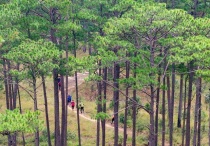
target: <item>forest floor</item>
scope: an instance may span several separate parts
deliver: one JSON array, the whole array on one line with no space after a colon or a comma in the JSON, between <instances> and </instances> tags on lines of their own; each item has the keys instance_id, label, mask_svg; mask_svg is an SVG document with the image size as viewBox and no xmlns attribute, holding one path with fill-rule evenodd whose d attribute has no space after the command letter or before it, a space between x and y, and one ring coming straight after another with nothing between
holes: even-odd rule
<instances>
[{"instance_id":1,"label":"forest floor","mask_svg":"<svg viewBox=\"0 0 210 146\"><path fill-rule=\"evenodd\" d=\"M74 89L75 91L75 76L70 76L72 77L68 77L68 91L69 89L68 93L72 93L73 91ZM83 72L85 73L77 73L78 85L78 86L85 82L85 78L89 76L88 75L89 73L87 72ZM82 115L81 113L79 114L80 116L81 117L89 121L96 123L98 121L94 119L93 119L87 114L84 112ZM110 124L106 123L106 127L114 129L114 123L113 126L110 122ZM128 129L127 132L130 136L132 133L132 131ZM119 129L118 127L119 131L123 132L124 130L123 128L119 127ZM75 115L76 113L76 111L78 110L74 110ZM70 106L69 109L70 110L71 110Z\"/></svg>"},{"instance_id":2,"label":"forest floor","mask_svg":"<svg viewBox=\"0 0 210 146\"><path fill-rule=\"evenodd\" d=\"M75 92L75 76L70 76L72 77L68 77L68 91L69 89L68 93L71 94L73 92ZM83 73L77 73L78 86L84 83L85 82L85 78L87 78L89 74L89 72L85 72ZM95 127L97 123L97 122L98 121L92 118L91 117L90 115L85 112L84 113L80 114L82 113L79 113L80 117L93 123L95 123ZM112 129L114 129L114 124L110 124L112 123L108 120L107 122L106 120L106 127ZM127 128L127 134L132 137L132 130L129 128ZM119 128L118 128L120 133L123 134L124 129L123 128L119 126ZM168 146L169 146L169 143L166 141L165 145ZM75 110L72 112L76 114L77 112L77 110ZM72 111L71 107L69 107L69 111Z\"/></svg>"}]
</instances>

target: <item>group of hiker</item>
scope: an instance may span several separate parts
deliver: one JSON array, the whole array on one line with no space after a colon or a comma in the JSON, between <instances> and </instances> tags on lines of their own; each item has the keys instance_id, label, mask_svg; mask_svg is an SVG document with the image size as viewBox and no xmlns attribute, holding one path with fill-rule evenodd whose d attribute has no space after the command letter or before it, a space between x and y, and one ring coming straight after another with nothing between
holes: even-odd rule
<instances>
[{"instance_id":1,"label":"group of hiker","mask_svg":"<svg viewBox=\"0 0 210 146\"><path fill-rule=\"evenodd\" d=\"M72 96L70 95L68 95L67 100L67 105L71 107L72 109L73 111L75 106L75 102L76 101L72 100ZM81 102L79 102L78 107L81 113L84 113L84 104L81 100Z\"/></svg>"},{"instance_id":2,"label":"group of hiker","mask_svg":"<svg viewBox=\"0 0 210 146\"><path fill-rule=\"evenodd\" d=\"M67 100L67 105L71 107L72 109L73 111L75 106L75 102L76 101L72 100L72 96L70 95L68 95ZM84 113L84 104L81 100L78 105L78 107L80 111L80 113ZM58 87L60 91L61 89L61 81L59 77L58 79ZM114 115L113 115L111 120L111 124L115 123L114 122Z\"/></svg>"},{"instance_id":3,"label":"group of hiker","mask_svg":"<svg viewBox=\"0 0 210 146\"><path fill-rule=\"evenodd\" d=\"M67 105L71 107L72 109L73 111L75 106L75 102L76 101L72 100L72 96L70 95L68 95L67 100ZM84 106L83 102L80 102L78 105L78 107L81 113L84 113ZM58 79L58 89L61 90L61 80L59 76Z\"/></svg>"}]
</instances>

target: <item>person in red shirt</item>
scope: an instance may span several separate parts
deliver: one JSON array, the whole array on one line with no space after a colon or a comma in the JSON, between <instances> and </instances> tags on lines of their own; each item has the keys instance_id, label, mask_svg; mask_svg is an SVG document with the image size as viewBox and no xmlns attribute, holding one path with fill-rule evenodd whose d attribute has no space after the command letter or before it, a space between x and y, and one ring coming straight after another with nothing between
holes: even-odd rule
<instances>
[{"instance_id":1,"label":"person in red shirt","mask_svg":"<svg viewBox=\"0 0 210 146\"><path fill-rule=\"evenodd\" d=\"M58 85L60 91L61 89L61 82L58 82Z\"/></svg>"},{"instance_id":2,"label":"person in red shirt","mask_svg":"<svg viewBox=\"0 0 210 146\"><path fill-rule=\"evenodd\" d=\"M72 110L74 110L75 104L74 100L72 100L71 103Z\"/></svg>"}]
</instances>

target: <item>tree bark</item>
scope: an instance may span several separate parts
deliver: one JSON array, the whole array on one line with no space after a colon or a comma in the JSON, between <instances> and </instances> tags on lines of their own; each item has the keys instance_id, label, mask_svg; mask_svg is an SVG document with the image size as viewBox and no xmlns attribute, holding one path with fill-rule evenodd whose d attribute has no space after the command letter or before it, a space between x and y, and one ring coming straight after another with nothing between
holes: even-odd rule
<instances>
[{"instance_id":1,"label":"tree bark","mask_svg":"<svg viewBox=\"0 0 210 146\"><path fill-rule=\"evenodd\" d=\"M62 146L66 146L65 143L66 143L65 140L66 135L65 131L66 125L66 101L64 87L64 76L62 75L60 76L61 80L61 104L62 108L61 119L61 144Z\"/></svg>"},{"instance_id":2,"label":"tree bark","mask_svg":"<svg viewBox=\"0 0 210 146\"><path fill-rule=\"evenodd\" d=\"M67 132L68 127L67 129L68 117L68 106L66 102L65 108L66 114L65 129L64 136L65 134L64 141L65 143L63 144L67 145L67 134L68 130ZM66 74L65 78L67 79L65 79L66 83L65 81L66 85L65 87L66 87L65 91L66 95L65 97L67 98L69 94L68 91L69 93L68 88L68 70L66 70ZM66 62L68 62L68 56L69 58L68 53L68 36L66 39Z\"/></svg>"},{"instance_id":3,"label":"tree bark","mask_svg":"<svg viewBox=\"0 0 210 146\"><path fill-rule=\"evenodd\" d=\"M179 103L178 114L177 127L180 128L181 128L181 124L182 112L182 108L183 94L183 76L185 75L181 74L180 77L180 90Z\"/></svg>"},{"instance_id":4,"label":"tree bark","mask_svg":"<svg viewBox=\"0 0 210 146\"><path fill-rule=\"evenodd\" d=\"M9 97L9 93L8 84L9 84L8 81L7 66L6 67L7 62L6 59L3 59L3 65L4 79L5 92L6 98L6 105L7 109L10 109ZM12 136L8 135L8 146L10 146L11 137Z\"/></svg>"},{"instance_id":5,"label":"tree bark","mask_svg":"<svg viewBox=\"0 0 210 146\"><path fill-rule=\"evenodd\" d=\"M6 98L5 102L6 100L6 106L8 110L9 108L9 99L8 88L8 84L7 71L6 63L6 59L3 59L3 68L4 76L4 80L5 92Z\"/></svg>"},{"instance_id":6,"label":"tree bark","mask_svg":"<svg viewBox=\"0 0 210 146\"><path fill-rule=\"evenodd\" d=\"M54 117L55 127L54 131L55 135L55 142L54 140L55 145L60 145L60 123L59 118L60 120L59 115L59 103L58 88L58 76L57 69L54 69L53 71L54 87Z\"/></svg>"},{"instance_id":7,"label":"tree bark","mask_svg":"<svg viewBox=\"0 0 210 146\"><path fill-rule=\"evenodd\" d=\"M170 114L169 118L170 116L169 121L169 132L170 130L169 138L169 142L171 146L173 146L173 121L174 109L174 105L175 91L175 65L173 62L172 67L172 89L170 103L170 107L169 116Z\"/></svg>"},{"instance_id":8,"label":"tree bark","mask_svg":"<svg viewBox=\"0 0 210 146\"><path fill-rule=\"evenodd\" d=\"M165 146L165 103L166 89L166 77L167 76L163 75L163 82L162 97L162 146ZM163 68L164 72L166 70L166 66L168 65L166 65L167 61L166 63L166 56L164 59ZM164 57L166 54L166 49L164 49Z\"/></svg>"},{"instance_id":9,"label":"tree bark","mask_svg":"<svg viewBox=\"0 0 210 146\"><path fill-rule=\"evenodd\" d=\"M162 91L162 146L165 146L165 90L164 88ZM165 76L164 78L163 76L163 86L165 89L166 85Z\"/></svg>"},{"instance_id":10,"label":"tree bark","mask_svg":"<svg viewBox=\"0 0 210 146\"><path fill-rule=\"evenodd\" d=\"M160 90L160 77L161 75L159 71L158 80L158 86L157 90L156 103L155 119L155 146L157 146L158 142L158 120L159 108L159 104ZM159 68L161 67L160 65Z\"/></svg>"},{"instance_id":11,"label":"tree bark","mask_svg":"<svg viewBox=\"0 0 210 146\"><path fill-rule=\"evenodd\" d=\"M128 102L129 88L130 85L128 84L126 84L126 93L125 108L124 123L124 140L123 145L126 146L127 136L127 122L128 108ZM129 79L130 67L130 62L128 61L126 61L126 79Z\"/></svg>"},{"instance_id":12,"label":"tree bark","mask_svg":"<svg viewBox=\"0 0 210 146\"><path fill-rule=\"evenodd\" d=\"M46 88L44 75L40 76L42 77L42 82L43 88L44 98L45 112L46 124L47 130L48 144L49 146L53 145L51 144L50 131L49 121L48 110L48 104L47 97Z\"/></svg>"},{"instance_id":13,"label":"tree bark","mask_svg":"<svg viewBox=\"0 0 210 146\"><path fill-rule=\"evenodd\" d=\"M198 125L198 121L199 107L199 99L201 95L201 90L200 92L201 86L200 82L201 78L199 76L196 80L196 97L195 108L194 123L194 131L193 142L193 146L197 146L197 139Z\"/></svg>"},{"instance_id":14,"label":"tree bark","mask_svg":"<svg viewBox=\"0 0 210 146\"><path fill-rule=\"evenodd\" d=\"M190 146L190 133L191 135L190 130L191 132L190 128L191 108L192 92L193 75L193 63L192 60L189 64L189 86L188 97L187 110L187 114L186 129L187 129L186 132L186 145L189 146Z\"/></svg>"},{"instance_id":15,"label":"tree bark","mask_svg":"<svg viewBox=\"0 0 210 146\"><path fill-rule=\"evenodd\" d=\"M77 71L75 71L75 81L76 95L76 101L77 115L77 119L78 133L78 145L81 146L81 139L80 128L80 124L79 111L78 104L79 100L78 89L78 84ZM74 52L74 57L76 58L77 57L76 50L76 36L75 31L72 31L73 36L73 40Z\"/></svg>"},{"instance_id":16,"label":"tree bark","mask_svg":"<svg viewBox=\"0 0 210 146\"><path fill-rule=\"evenodd\" d=\"M115 62L114 65L114 94L113 92L114 96L114 101L113 99L114 103L114 146L118 146L118 138L119 134L118 136L119 131L118 124L118 117L119 101L119 85L118 81L120 73L120 66L119 64Z\"/></svg>"},{"instance_id":17,"label":"tree bark","mask_svg":"<svg viewBox=\"0 0 210 146\"><path fill-rule=\"evenodd\" d=\"M33 94L34 106L34 111L37 111L38 110L37 103L37 94L36 81L36 77L35 72L32 68L32 72L35 74L32 75L33 81L33 90L34 96ZM39 146L39 130L40 129L36 128L35 137L35 145L38 146Z\"/></svg>"},{"instance_id":18,"label":"tree bark","mask_svg":"<svg viewBox=\"0 0 210 146\"><path fill-rule=\"evenodd\" d=\"M169 114L171 110L171 99L170 95L171 97L170 92L170 80L169 75L166 76L167 84L167 92L168 106L168 122L169 120L168 126L170 126L170 114Z\"/></svg>"},{"instance_id":19,"label":"tree bark","mask_svg":"<svg viewBox=\"0 0 210 146\"><path fill-rule=\"evenodd\" d=\"M102 91L102 87L101 80L98 80L97 85L98 90L97 105L97 113L100 113L101 111L101 101ZM96 142L97 140L96 145L97 146L101 145L100 144L100 120L102 120L98 118L97 121L97 137ZM101 76L101 61L100 60L98 61L99 71L98 76Z\"/></svg>"},{"instance_id":20,"label":"tree bark","mask_svg":"<svg viewBox=\"0 0 210 146\"><path fill-rule=\"evenodd\" d=\"M58 73L57 69L53 69L53 74L54 90L54 113L55 127L54 131L55 135L55 139L54 144L55 146L59 146L60 144L60 125L59 118L60 120L59 115L59 102L58 85ZM57 24L56 23L56 8L50 8L50 18L53 25ZM55 36L55 29L51 28L50 31L50 37L51 41L55 44L57 44L57 40Z\"/></svg>"},{"instance_id":21,"label":"tree bark","mask_svg":"<svg viewBox=\"0 0 210 146\"><path fill-rule=\"evenodd\" d=\"M149 146L154 146L155 142L155 137L154 133L155 135L154 126L154 97L155 99L154 90L154 84L152 83L150 83L150 92L151 96L150 105L150 131L149 142ZM154 68L154 55L155 57L154 50L154 42L151 42L150 47L150 64L151 68ZM154 73L150 73L150 77L153 78L154 78Z\"/></svg>"},{"instance_id":22,"label":"tree bark","mask_svg":"<svg viewBox=\"0 0 210 146\"><path fill-rule=\"evenodd\" d=\"M135 146L136 144L136 105L137 107L136 100L137 102L136 97L136 91L135 87L136 89L135 85L136 87L136 82L134 83L133 96L133 102L134 100L133 104L133 108L132 106L133 112L132 116L133 114L132 120L133 118L133 122L132 137L132 145ZM136 73L137 65L135 61L134 63L133 74L133 78L136 79ZM137 56L137 52L135 52L134 55L135 58Z\"/></svg>"},{"instance_id":23,"label":"tree bark","mask_svg":"<svg viewBox=\"0 0 210 146\"><path fill-rule=\"evenodd\" d=\"M186 114L186 106L187 92L187 84L188 76L186 76L185 81L185 85L184 90L185 88L184 95L184 105L183 109L184 107L183 116L183 121L182 136L182 146L184 146L185 142L185 132L186 126L185 128Z\"/></svg>"},{"instance_id":24,"label":"tree bark","mask_svg":"<svg viewBox=\"0 0 210 146\"><path fill-rule=\"evenodd\" d=\"M107 68L106 66L103 70L103 87L104 93L103 98L104 96L103 101L103 112L106 113L106 97L107 87L106 83L107 79ZM102 120L102 146L105 146L106 134L106 130L105 132L106 128L106 125L105 127L106 123L106 119Z\"/></svg>"},{"instance_id":25,"label":"tree bark","mask_svg":"<svg viewBox=\"0 0 210 146\"><path fill-rule=\"evenodd\" d=\"M199 91L200 93L199 98L198 113L198 135L197 146L200 146L201 144L201 98L202 86L201 82L202 84L202 78L200 78L200 86Z\"/></svg>"},{"instance_id":26,"label":"tree bark","mask_svg":"<svg viewBox=\"0 0 210 146\"><path fill-rule=\"evenodd\" d=\"M18 100L19 103L19 107L21 115L22 113L22 108L20 95L19 88L19 87L18 85L17 91L19 102ZM24 132L22 132L22 139L23 143L22 141L23 145L24 146L25 146L25 139Z\"/></svg>"},{"instance_id":27,"label":"tree bark","mask_svg":"<svg viewBox=\"0 0 210 146\"><path fill-rule=\"evenodd\" d=\"M12 110L13 110L13 100L12 87L12 78L9 72L10 72L11 68L10 63L10 61L7 61L8 71L8 77L7 75L8 81L8 88L9 102L9 109Z\"/></svg>"}]
</instances>

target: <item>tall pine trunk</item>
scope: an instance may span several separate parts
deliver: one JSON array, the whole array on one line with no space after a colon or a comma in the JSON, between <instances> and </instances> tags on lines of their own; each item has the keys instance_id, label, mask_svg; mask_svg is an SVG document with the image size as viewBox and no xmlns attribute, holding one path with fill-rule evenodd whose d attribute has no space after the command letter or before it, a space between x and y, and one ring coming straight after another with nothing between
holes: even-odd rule
<instances>
[{"instance_id":1,"label":"tall pine trunk","mask_svg":"<svg viewBox=\"0 0 210 146\"><path fill-rule=\"evenodd\" d=\"M163 83L162 96L162 146L165 146L165 132L166 134L165 129L165 89L166 83L165 79L166 80L164 75L163 79Z\"/></svg>"},{"instance_id":2,"label":"tall pine trunk","mask_svg":"<svg viewBox=\"0 0 210 146\"><path fill-rule=\"evenodd\" d=\"M166 88L166 77L164 73L163 76L163 82L162 97L162 146L165 146L165 102ZM166 57L164 59L163 68L164 72L166 69ZM166 54L166 48L164 51L164 57Z\"/></svg>"},{"instance_id":3,"label":"tall pine trunk","mask_svg":"<svg viewBox=\"0 0 210 146\"><path fill-rule=\"evenodd\" d=\"M183 110L184 108L183 115L183 125L182 128L183 126L182 131L182 146L184 146L185 142L185 133L186 129L185 125L186 117L186 107L187 93L187 84L188 76L186 76L185 79L185 83L184 90L185 88L184 95L184 105Z\"/></svg>"},{"instance_id":4,"label":"tall pine trunk","mask_svg":"<svg viewBox=\"0 0 210 146\"><path fill-rule=\"evenodd\" d=\"M118 142L119 134L118 134L119 132L118 119L119 102L119 85L118 81L120 73L120 66L119 64L115 62L114 65L114 93L112 94L114 94L113 98L114 96L113 102L114 100L114 146L118 146Z\"/></svg>"},{"instance_id":5,"label":"tall pine trunk","mask_svg":"<svg viewBox=\"0 0 210 146\"><path fill-rule=\"evenodd\" d=\"M101 111L101 102L102 90L102 86L101 81L100 79L97 83L98 92L97 101L97 113L100 113ZM100 144L100 120L98 117L97 122L97 137L96 142L97 140L96 145L97 146L101 145ZM98 76L101 76L101 62L100 59L98 63L99 67L99 71Z\"/></svg>"},{"instance_id":6,"label":"tall pine trunk","mask_svg":"<svg viewBox=\"0 0 210 146\"><path fill-rule=\"evenodd\" d=\"M201 81L201 79L199 76L196 80L196 98L195 107L195 111L194 115L195 113L194 118L194 131L193 142L193 146L197 146L197 141L198 127L198 122L199 108L199 99L201 95L201 89L200 91L201 87L201 83L200 85Z\"/></svg>"},{"instance_id":7,"label":"tall pine trunk","mask_svg":"<svg viewBox=\"0 0 210 146\"><path fill-rule=\"evenodd\" d=\"M59 146L60 144L60 125L59 118L60 120L59 115L59 102L58 85L58 73L57 69L53 69L53 75L54 91L54 115L55 129L54 127L55 139L54 144L55 146ZM56 8L50 8L50 16L51 22L54 26L56 23ZM57 31L53 28L51 28L50 31L50 37L51 41L55 44L57 44L57 40L55 35L55 31Z\"/></svg>"},{"instance_id":8,"label":"tall pine trunk","mask_svg":"<svg viewBox=\"0 0 210 146\"><path fill-rule=\"evenodd\" d=\"M184 74L181 74L180 77L180 87L179 102L178 114L177 127L180 128L181 128L181 124L182 112L182 108L183 94L183 78Z\"/></svg>"},{"instance_id":9,"label":"tall pine trunk","mask_svg":"<svg viewBox=\"0 0 210 146\"><path fill-rule=\"evenodd\" d=\"M188 96L187 109L187 113L186 126L186 130L187 128L186 133L186 146L190 146L190 137L191 133L189 132L191 132L190 125L191 121L190 123L191 117L191 107L192 93L193 77L193 64L192 60L189 64L189 85L188 89L189 87Z\"/></svg>"},{"instance_id":10,"label":"tall pine trunk","mask_svg":"<svg viewBox=\"0 0 210 146\"><path fill-rule=\"evenodd\" d=\"M107 87L106 83L107 79L107 68L106 66L103 70L103 88L104 92L103 95L104 93L103 98L103 112L106 113L106 97ZM106 129L106 125L105 127L106 123L106 119L103 119L102 122L102 146L105 146L106 134L106 130L105 132Z\"/></svg>"},{"instance_id":11,"label":"tall pine trunk","mask_svg":"<svg viewBox=\"0 0 210 146\"><path fill-rule=\"evenodd\" d=\"M3 66L4 80L5 92L6 98L5 102L6 100L6 106L8 110L9 108L9 100L8 87L8 81L7 72L6 61L7 63L6 59L3 59Z\"/></svg>"},{"instance_id":12,"label":"tall pine trunk","mask_svg":"<svg viewBox=\"0 0 210 146\"><path fill-rule=\"evenodd\" d=\"M62 75L60 76L61 80L61 106L62 106L61 110L62 108L61 112L62 110L61 117L61 144L62 146L66 146L65 143L66 143L65 140L66 135L65 130L66 132L65 128L66 130L66 101L64 87L64 76Z\"/></svg>"},{"instance_id":13,"label":"tall pine trunk","mask_svg":"<svg viewBox=\"0 0 210 146\"><path fill-rule=\"evenodd\" d=\"M160 89L161 75L161 69L162 63L160 63L158 67L159 67L158 76L158 85L157 89L156 104L156 109L155 113L156 111L155 116L155 146L157 146L158 142L158 123L159 111L159 107L160 93ZM160 49L160 57L162 57L162 49Z\"/></svg>"},{"instance_id":14,"label":"tall pine trunk","mask_svg":"<svg viewBox=\"0 0 210 146\"><path fill-rule=\"evenodd\" d=\"M42 77L42 82L43 88L44 98L45 112L46 124L47 130L48 144L49 146L53 145L51 144L50 131L49 121L48 110L48 104L47 97L46 88L44 75L40 76Z\"/></svg>"},{"instance_id":15,"label":"tall pine trunk","mask_svg":"<svg viewBox=\"0 0 210 146\"><path fill-rule=\"evenodd\" d=\"M131 85L127 84L126 85L126 94L125 107L124 122L124 140L123 145L126 146L127 136L127 123L128 109L128 99L129 91L128 93L129 89L129 86ZM130 62L128 61L126 61L126 79L129 79L130 67Z\"/></svg>"},{"instance_id":16,"label":"tall pine trunk","mask_svg":"<svg viewBox=\"0 0 210 146\"><path fill-rule=\"evenodd\" d=\"M157 90L156 103L155 119L155 146L157 146L158 142L158 122L159 108L159 104L160 90L160 76L161 76L159 71L158 80L158 86ZM160 69L160 66L159 67Z\"/></svg>"},{"instance_id":17,"label":"tall pine trunk","mask_svg":"<svg viewBox=\"0 0 210 146\"><path fill-rule=\"evenodd\" d=\"M81 138L80 129L80 125L79 110L78 106L79 98L78 92L79 94L78 89L78 80L77 71L75 71L75 81L76 95L76 103L77 115L77 119L78 133L78 145L81 146ZM75 59L77 57L76 50L76 36L75 31L72 31L73 36L73 40L74 54Z\"/></svg>"},{"instance_id":18,"label":"tall pine trunk","mask_svg":"<svg viewBox=\"0 0 210 146\"><path fill-rule=\"evenodd\" d=\"M155 135L154 126L154 97L155 99L154 90L155 92L154 88L154 84L152 83L150 83L150 92L151 96L150 105L150 127L149 146L153 146L155 143L155 137L154 133ZM150 47L150 65L153 70L154 67L154 56L155 58L154 49L154 42L151 42ZM154 73L151 72L150 75L151 78L154 78Z\"/></svg>"},{"instance_id":19,"label":"tall pine trunk","mask_svg":"<svg viewBox=\"0 0 210 146\"><path fill-rule=\"evenodd\" d=\"M10 72L11 68L10 61L7 61L8 69L8 87L9 101L9 109L12 110L13 110L13 100L12 87L12 78L9 72Z\"/></svg>"},{"instance_id":20,"label":"tall pine trunk","mask_svg":"<svg viewBox=\"0 0 210 146\"><path fill-rule=\"evenodd\" d=\"M4 79L5 93L6 97L5 95L6 101L6 105L7 109L10 109L9 98L9 94L8 83L9 85L8 80L7 66L6 63L7 65L7 60L5 59L3 59L3 67ZM12 136L8 135L8 146L10 146L11 137Z\"/></svg>"},{"instance_id":21,"label":"tall pine trunk","mask_svg":"<svg viewBox=\"0 0 210 146\"><path fill-rule=\"evenodd\" d=\"M69 103L66 103L65 108L66 114L65 129L64 135L65 135L64 139L65 143L63 144L67 145L67 131L68 127L67 129L68 117L68 105L67 104ZM68 70L66 70L66 74L65 79L66 77L65 82L66 80L65 84L66 83L65 87L66 87L65 91L66 95L65 93L66 96L65 97L67 98L69 94L68 91ZM66 62L68 62L68 36L66 39Z\"/></svg>"},{"instance_id":22,"label":"tall pine trunk","mask_svg":"<svg viewBox=\"0 0 210 146\"><path fill-rule=\"evenodd\" d=\"M175 65L173 62L172 67L172 89L170 103L170 105L169 116L170 114L169 118L170 116L169 121L169 130L170 132L169 137L169 141L171 146L173 145L173 121L174 109L174 105L175 91Z\"/></svg>"},{"instance_id":23,"label":"tall pine trunk","mask_svg":"<svg viewBox=\"0 0 210 146\"><path fill-rule=\"evenodd\" d=\"M133 125L132 134L132 144L133 146L136 145L136 105L137 107L136 100L137 102L136 97L136 88L135 90L136 86L136 82L134 83L133 96L133 102L134 100L133 104L133 108L132 106L133 111L132 116L133 114L132 120L133 118L133 124L132 127ZM134 63L133 74L133 78L136 79L136 71L137 65L135 61ZM135 58L137 56L137 52L135 52L134 55Z\"/></svg>"},{"instance_id":24,"label":"tall pine trunk","mask_svg":"<svg viewBox=\"0 0 210 146\"><path fill-rule=\"evenodd\" d=\"M200 93L199 98L198 113L198 135L197 146L200 146L201 142L201 94L202 86L201 82L202 84L202 79L200 78L199 80L200 84L199 91Z\"/></svg>"},{"instance_id":25,"label":"tall pine trunk","mask_svg":"<svg viewBox=\"0 0 210 146\"><path fill-rule=\"evenodd\" d=\"M18 99L20 112L22 115L22 107L20 95L19 89L19 85L17 91L18 97L19 101ZM25 146L25 139L24 132L22 132L22 142L23 146Z\"/></svg>"},{"instance_id":26,"label":"tall pine trunk","mask_svg":"<svg viewBox=\"0 0 210 146\"><path fill-rule=\"evenodd\" d=\"M167 86L167 92L168 106L168 122L169 120L168 126L170 126L170 114L169 114L171 110L171 103L170 105L171 101L171 97L169 96L171 96L170 91L170 80L169 75L166 76Z\"/></svg>"},{"instance_id":27,"label":"tall pine trunk","mask_svg":"<svg viewBox=\"0 0 210 146\"><path fill-rule=\"evenodd\" d=\"M36 79L35 74L33 74L33 78L32 76L33 80L32 83L33 81L33 90L34 96L33 94L34 106L34 111L37 111L38 110L37 103L37 94ZM38 146L39 146L39 130L37 126L35 134L35 145ZM36 72L32 70L32 72L35 73Z\"/></svg>"}]
</instances>

